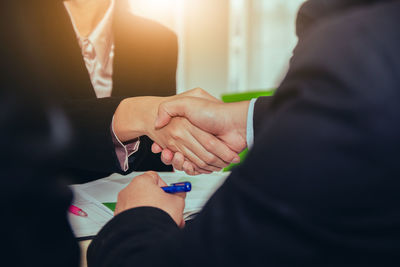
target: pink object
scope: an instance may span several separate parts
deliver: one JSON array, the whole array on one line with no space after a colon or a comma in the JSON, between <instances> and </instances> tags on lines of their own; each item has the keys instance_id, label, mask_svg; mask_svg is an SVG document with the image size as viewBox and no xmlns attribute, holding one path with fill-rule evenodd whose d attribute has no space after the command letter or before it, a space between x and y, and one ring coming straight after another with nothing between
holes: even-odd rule
<instances>
[{"instance_id":1,"label":"pink object","mask_svg":"<svg viewBox=\"0 0 400 267\"><path fill-rule=\"evenodd\" d=\"M111 97L113 84L112 78L113 68L114 51L113 28L113 17L115 0L112 0L108 9L102 19L90 34L86 37L81 36L69 8L69 1L64 1L64 5L71 19L72 25L76 34L83 58L91 80L97 98Z\"/></svg>"},{"instance_id":2,"label":"pink object","mask_svg":"<svg viewBox=\"0 0 400 267\"><path fill-rule=\"evenodd\" d=\"M70 205L69 209L67 210L70 212L75 215L83 217L87 217L89 215L86 212L79 208L73 205Z\"/></svg>"}]
</instances>

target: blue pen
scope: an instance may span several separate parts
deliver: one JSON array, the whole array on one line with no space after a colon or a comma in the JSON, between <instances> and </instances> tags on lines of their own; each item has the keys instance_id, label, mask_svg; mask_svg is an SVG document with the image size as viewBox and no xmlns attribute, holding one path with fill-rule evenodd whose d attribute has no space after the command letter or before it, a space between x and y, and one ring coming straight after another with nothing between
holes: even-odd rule
<instances>
[{"instance_id":1,"label":"blue pen","mask_svg":"<svg viewBox=\"0 0 400 267\"><path fill-rule=\"evenodd\" d=\"M171 186L162 187L163 190L167 193L172 193L170 194L185 192L190 192L191 190L191 183L189 182L180 182L182 183L177 183L171 184Z\"/></svg>"}]
</instances>

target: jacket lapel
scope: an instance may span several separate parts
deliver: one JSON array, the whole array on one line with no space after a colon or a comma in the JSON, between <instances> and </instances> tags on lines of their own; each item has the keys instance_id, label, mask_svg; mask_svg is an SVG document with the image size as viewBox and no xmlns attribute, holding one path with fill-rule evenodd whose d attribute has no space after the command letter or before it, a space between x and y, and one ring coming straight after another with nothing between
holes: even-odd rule
<instances>
[{"instance_id":1,"label":"jacket lapel","mask_svg":"<svg viewBox=\"0 0 400 267\"><path fill-rule=\"evenodd\" d=\"M91 83L90 78L81 54L81 50L77 41L75 33L72 26L71 21L62 1L48 0L42 14L44 19L43 41L47 52L47 59L52 67L52 74L58 85L56 89L58 90L60 94L67 98L91 98L95 97L94 89Z\"/></svg>"},{"instance_id":2,"label":"jacket lapel","mask_svg":"<svg viewBox=\"0 0 400 267\"><path fill-rule=\"evenodd\" d=\"M155 22L134 15L129 12L128 0L117 0L114 16L114 36L115 50L113 70L113 96L123 97L142 96L167 96L175 94L176 90L176 80L175 82L177 53L176 42L176 36L169 30Z\"/></svg>"}]
</instances>

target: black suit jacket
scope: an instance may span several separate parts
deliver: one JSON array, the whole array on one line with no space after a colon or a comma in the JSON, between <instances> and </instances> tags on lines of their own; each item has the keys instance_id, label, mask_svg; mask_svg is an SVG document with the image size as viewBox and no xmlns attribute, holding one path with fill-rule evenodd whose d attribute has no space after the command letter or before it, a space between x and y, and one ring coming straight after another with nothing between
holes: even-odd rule
<instances>
[{"instance_id":1,"label":"black suit jacket","mask_svg":"<svg viewBox=\"0 0 400 267\"><path fill-rule=\"evenodd\" d=\"M41 74L41 80L51 80L53 93L61 100L75 130L76 150L72 157L65 160L65 166L79 177L100 177L115 172L122 172L117 161L111 136L111 123L114 112L121 100L128 97L141 96L165 96L174 95L176 91L177 41L176 35L171 31L155 22L131 14L127 6L128 0L117 0L113 23L115 46L115 53L113 69L113 89L111 98L97 99L87 70L70 20L62 1L43 0L41 5L33 1L24 1L25 9L20 12L31 25L25 30L31 38L26 45L31 47L41 54L40 65L31 67L46 69ZM140 151L130 158L131 170L171 170L171 168L162 164L158 155L153 155L149 149L152 141L143 136ZM26 72L24 79L29 83L33 72Z\"/></svg>"},{"instance_id":2,"label":"black suit jacket","mask_svg":"<svg viewBox=\"0 0 400 267\"><path fill-rule=\"evenodd\" d=\"M0 223L1 248L0 252L1 266L79 266L79 248L66 217L68 207L71 203L72 195L60 173L68 166L84 161L85 169L89 158L90 167L107 172L117 169L109 139L110 126L113 110L122 97L137 95L173 94L175 89L176 45L176 37L168 30L155 23L130 15L124 10L118 10L116 20L116 50L114 72L114 98L96 100L70 22L60 1L45 1L17 0L19 1L0 1L0 150L0 200L5 210ZM86 149L74 154L75 158L67 157L74 136L88 141ZM134 165L139 168L153 168L154 161L147 164L144 160ZM74 133L68 122L72 121L75 125L81 123L85 127ZM66 118L57 103L62 101L70 116L70 121ZM143 150L140 158L149 158Z\"/></svg>"},{"instance_id":3,"label":"black suit jacket","mask_svg":"<svg viewBox=\"0 0 400 267\"><path fill-rule=\"evenodd\" d=\"M384 266L399 265L398 250L400 246L400 170L398 162L400 127L398 121L400 110L398 103L400 98L400 34L399 27L400 1L377 1L374 5L367 4L320 19L309 28L296 47L288 74L273 99L260 99L256 105L255 122L257 126L255 144L244 164L234 171L225 183L215 194L192 224L180 230L169 216L161 210L146 207L129 210L117 216L104 228L91 245L88 252L89 266L306 266L314 265L321 266Z\"/></svg>"}]
</instances>

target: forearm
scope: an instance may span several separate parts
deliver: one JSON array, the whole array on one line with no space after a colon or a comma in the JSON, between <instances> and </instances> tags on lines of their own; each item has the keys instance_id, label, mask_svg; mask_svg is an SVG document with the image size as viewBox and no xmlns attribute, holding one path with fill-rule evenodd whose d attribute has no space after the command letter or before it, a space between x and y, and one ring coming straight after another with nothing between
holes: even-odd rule
<instances>
[{"instance_id":1,"label":"forearm","mask_svg":"<svg viewBox=\"0 0 400 267\"><path fill-rule=\"evenodd\" d=\"M115 133L122 142L129 141L144 135L148 135L152 128L154 128L154 123L157 115L157 111L158 107L161 102L166 100L166 98L158 97L135 97L125 99L121 102L115 112L114 117L114 125L113 125Z\"/></svg>"}]
</instances>

